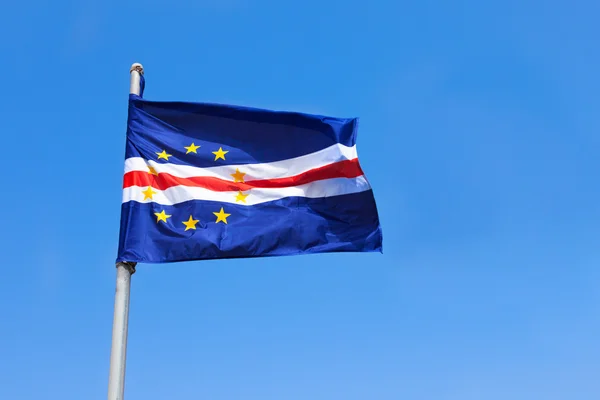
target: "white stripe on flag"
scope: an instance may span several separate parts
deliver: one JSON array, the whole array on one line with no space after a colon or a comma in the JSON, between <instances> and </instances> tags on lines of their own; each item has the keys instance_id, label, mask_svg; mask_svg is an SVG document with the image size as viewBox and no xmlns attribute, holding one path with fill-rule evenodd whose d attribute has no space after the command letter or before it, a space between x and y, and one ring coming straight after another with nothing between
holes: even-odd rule
<instances>
[{"instance_id":1,"label":"white stripe on flag","mask_svg":"<svg viewBox=\"0 0 600 400\"><path fill-rule=\"evenodd\" d=\"M142 203L148 203L152 202L164 205L173 205L192 200L200 200L239 204L249 206L280 199L287 197L293 197L320 198L362 192L371 188L364 175L354 178L338 178L316 181L295 187L277 188L255 188L242 192L245 196L245 202L238 200L239 191L218 192L199 187L175 186L162 191L157 189L153 189L152 199L146 198L144 192L149 188L134 186L123 189L123 202L135 201Z\"/></svg>"},{"instance_id":2,"label":"white stripe on flag","mask_svg":"<svg viewBox=\"0 0 600 400\"><path fill-rule=\"evenodd\" d=\"M237 169L246 174L244 178L245 181L291 177L313 169L322 167L340 161L357 159L356 146L348 147L340 144L336 144L317 152L294 158L268 163L264 163L237 165L228 165L203 168L191 166L157 162L153 160L146 161L139 157L125 159L125 172L138 171L148 172L148 165L152 166L158 173L167 173L171 175L184 178L191 177L214 177L226 180L232 180L231 174L235 173Z\"/></svg>"}]
</instances>

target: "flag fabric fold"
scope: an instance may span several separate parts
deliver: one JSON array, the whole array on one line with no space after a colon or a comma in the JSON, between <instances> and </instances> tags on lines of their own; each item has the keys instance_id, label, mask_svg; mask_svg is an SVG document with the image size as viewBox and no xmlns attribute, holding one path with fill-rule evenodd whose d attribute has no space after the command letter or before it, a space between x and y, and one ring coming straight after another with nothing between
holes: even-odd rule
<instances>
[{"instance_id":1,"label":"flag fabric fold","mask_svg":"<svg viewBox=\"0 0 600 400\"><path fill-rule=\"evenodd\" d=\"M129 103L119 245L117 261L160 263L209 259L275 256L333 252L382 252L382 233L373 191L358 161L356 142L358 122L357 118L337 118L292 112L284 112L217 104L181 102L149 101L131 93ZM146 82L141 79L142 90Z\"/></svg>"}]
</instances>

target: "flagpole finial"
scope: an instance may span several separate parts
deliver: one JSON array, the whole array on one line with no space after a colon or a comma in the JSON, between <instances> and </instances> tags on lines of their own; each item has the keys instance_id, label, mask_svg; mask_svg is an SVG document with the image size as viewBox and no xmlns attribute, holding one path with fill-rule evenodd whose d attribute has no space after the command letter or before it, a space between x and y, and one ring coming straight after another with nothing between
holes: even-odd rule
<instances>
[{"instance_id":1,"label":"flagpole finial","mask_svg":"<svg viewBox=\"0 0 600 400\"><path fill-rule=\"evenodd\" d=\"M136 71L140 73L142 76L144 73L144 69L142 65L143 64L137 63L133 63L130 69L130 73L134 71Z\"/></svg>"},{"instance_id":2,"label":"flagpole finial","mask_svg":"<svg viewBox=\"0 0 600 400\"><path fill-rule=\"evenodd\" d=\"M130 94L134 94L140 96L142 95L143 89L140 85L141 79L144 74L144 70L142 64L138 63L133 63L130 69Z\"/></svg>"}]
</instances>

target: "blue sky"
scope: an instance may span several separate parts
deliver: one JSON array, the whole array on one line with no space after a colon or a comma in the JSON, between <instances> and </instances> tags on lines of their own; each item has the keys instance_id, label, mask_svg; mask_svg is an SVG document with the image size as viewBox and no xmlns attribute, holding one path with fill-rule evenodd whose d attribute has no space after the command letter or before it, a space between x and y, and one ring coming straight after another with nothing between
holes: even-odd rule
<instances>
[{"instance_id":1,"label":"blue sky","mask_svg":"<svg viewBox=\"0 0 600 400\"><path fill-rule=\"evenodd\" d=\"M141 61L146 69L146 99L216 102L362 118L357 144L361 164L373 186L383 227L384 254L343 254L140 266L133 277L126 387L126 400L169 399L316 399L554 400L600 398L600 253L598 245L600 215L598 109L600 58L597 2L518 1L402 2L311 1L295 2L226 0L173 2L59 1L3 4L0 14L0 64L4 194L1 198L3 264L0 273L0 399L105 399L108 374L130 64Z\"/></svg>"}]
</instances>

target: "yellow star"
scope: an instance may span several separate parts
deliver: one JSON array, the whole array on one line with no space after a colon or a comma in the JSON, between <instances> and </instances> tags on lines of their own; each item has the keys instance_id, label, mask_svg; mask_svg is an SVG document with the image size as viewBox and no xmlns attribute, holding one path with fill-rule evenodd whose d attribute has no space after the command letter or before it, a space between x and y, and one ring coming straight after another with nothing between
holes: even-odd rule
<instances>
[{"instance_id":1,"label":"yellow star","mask_svg":"<svg viewBox=\"0 0 600 400\"><path fill-rule=\"evenodd\" d=\"M158 176L158 174L154 167L150 166L148 166L148 168L149 172L147 173Z\"/></svg>"},{"instance_id":2,"label":"yellow star","mask_svg":"<svg viewBox=\"0 0 600 400\"><path fill-rule=\"evenodd\" d=\"M173 155L167 154L165 150L164 150L160 153L155 153L158 155L158 159L160 159L162 158L168 161L168 158Z\"/></svg>"},{"instance_id":3,"label":"yellow star","mask_svg":"<svg viewBox=\"0 0 600 400\"><path fill-rule=\"evenodd\" d=\"M229 174L234 178L234 182L240 182L244 183L244 177L246 174L239 171L240 170L236 168L236 172L233 174Z\"/></svg>"},{"instance_id":4,"label":"yellow star","mask_svg":"<svg viewBox=\"0 0 600 400\"><path fill-rule=\"evenodd\" d=\"M182 222L186 227L185 231L189 230L190 229L196 229L195 225L200 221L198 220L194 220L191 214L190 217L188 221L184 221Z\"/></svg>"},{"instance_id":5,"label":"yellow star","mask_svg":"<svg viewBox=\"0 0 600 400\"><path fill-rule=\"evenodd\" d=\"M141 192L144 194L144 200L148 199L152 200L152 196L157 193L152 190L152 186L151 188L150 186L144 191Z\"/></svg>"},{"instance_id":6,"label":"yellow star","mask_svg":"<svg viewBox=\"0 0 600 400\"><path fill-rule=\"evenodd\" d=\"M215 154L215 160L213 161L219 160L217 159L222 158L224 161L225 159L225 154L229 152L230 151L223 151L221 147L220 147L218 151L211 153Z\"/></svg>"},{"instance_id":7,"label":"yellow star","mask_svg":"<svg viewBox=\"0 0 600 400\"><path fill-rule=\"evenodd\" d=\"M157 217L157 223L160 221L167 222L167 218L169 218L172 216L170 215L166 215L164 210L163 210L159 213L154 213Z\"/></svg>"},{"instance_id":8,"label":"yellow star","mask_svg":"<svg viewBox=\"0 0 600 400\"><path fill-rule=\"evenodd\" d=\"M216 224L217 223L221 221L227 224L227 219L225 219L231 215L224 212L223 208L221 208L220 212L213 212L213 214L217 216Z\"/></svg>"},{"instance_id":9,"label":"yellow star","mask_svg":"<svg viewBox=\"0 0 600 400\"><path fill-rule=\"evenodd\" d=\"M190 146L184 147L187 151L186 154L191 153L196 153L197 155L197 151L196 150L202 146L196 145L193 142Z\"/></svg>"},{"instance_id":10,"label":"yellow star","mask_svg":"<svg viewBox=\"0 0 600 400\"><path fill-rule=\"evenodd\" d=\"M239 192L236 196L236 202L240 201L244 203L246 203L246 197L250 195L248 194L243 194L240 190Z\"/></svg>"}]
</instances>

